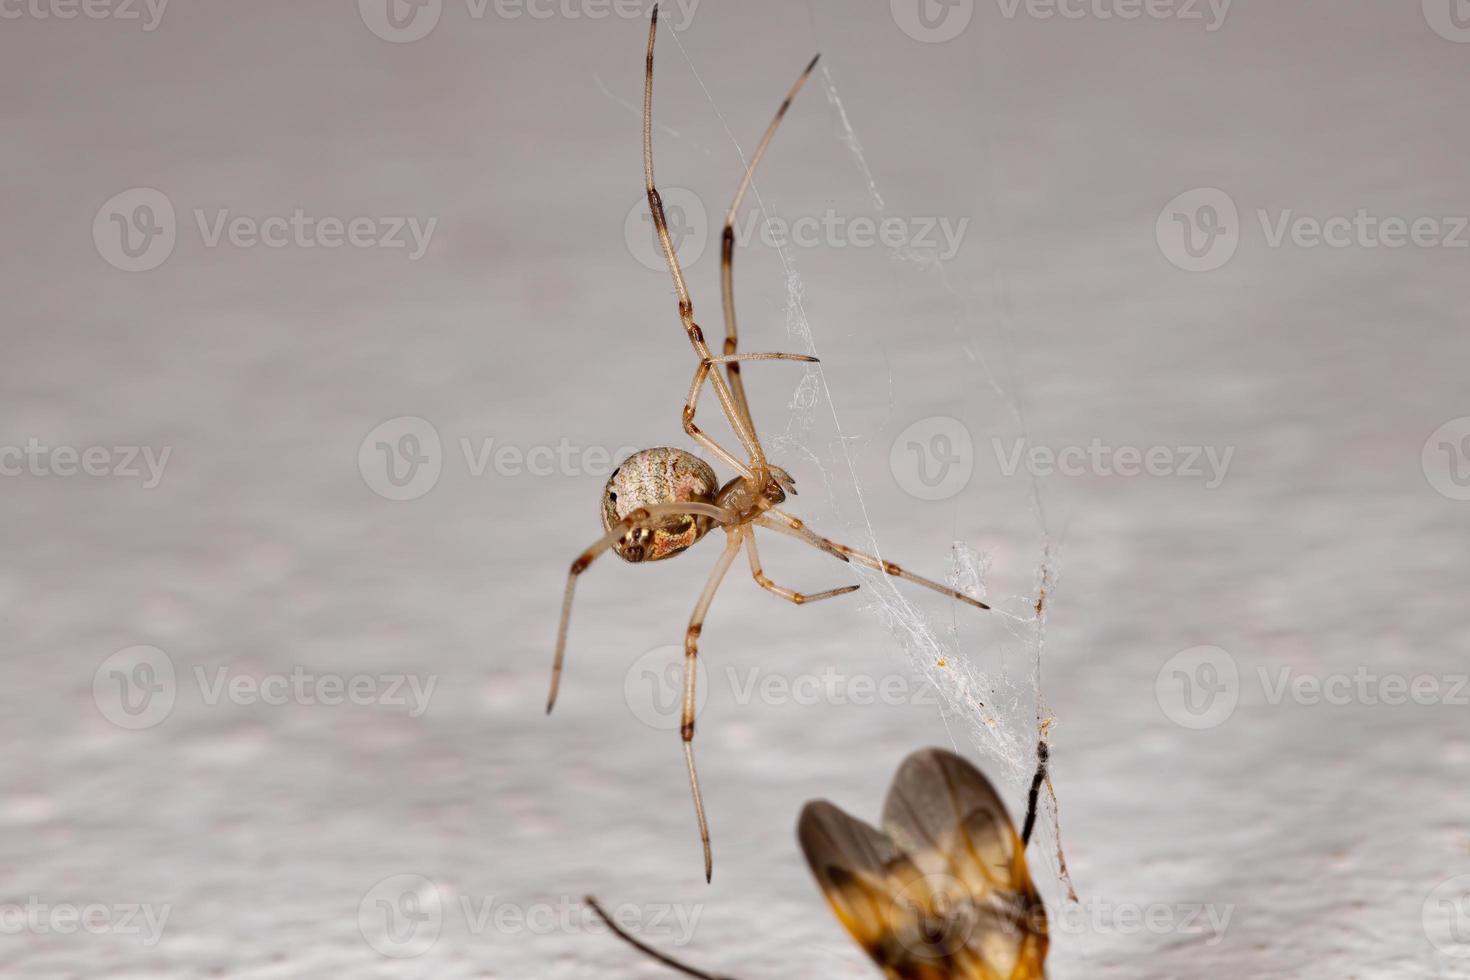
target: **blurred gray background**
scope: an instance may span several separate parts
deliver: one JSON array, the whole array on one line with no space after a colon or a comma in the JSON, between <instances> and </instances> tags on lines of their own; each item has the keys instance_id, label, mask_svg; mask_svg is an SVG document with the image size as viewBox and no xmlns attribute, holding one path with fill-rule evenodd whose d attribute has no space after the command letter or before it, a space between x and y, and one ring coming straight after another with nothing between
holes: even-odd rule
<instances>
[{"instance_id":1,"label":"blurred gray background","mask_svg":"<svg viewBox=\"0 0 1470 980\"><path fill-rule=\"evenodd\" d=\"M1470 977L1469 689L1470 431L1465 103L1470 93L1470 7L1463 0L1131 3L1127 0L667 4L656 99L658 161L705 333L719 336L718 225L748 155L794 73L819 49L824 66L788 117L761 175L737 275L745 349L816 352L821 370L772 363L746 369L760 431L804 491L791 507L820 529L940 578L983 566L990 616L877 581L778 538L763 549L770 575L806 592L861 581L859 594L799 610L759 591L737 563L704 631L708 691L697 743L715 841L715 882L705 886L667 693L669 664L717 544L657 567L598 562L579 592L561 704L543 717L546 676L567 563L598 535L597 496L621 449L686 442L677 417L694 365L642 215L639 132L645 10L597 0L263 3L28 0L3 6L4 357L0 359L0 664L0 973L28 977L652 977L662 974L589 924L576 903L593 890L652 942L739 977L874 975L811 884L792 833L802 800L822 795L871 820L900 758L930 743L975 757L1020 811L1038 687L1050 711L1062 841L1080 902L1065 903L1050 829L1031 862L1053 916L1055 977ZM1043 631L1031 611L1046 549L1056 576ZM932 677L970 677L973 704L934 694ZM781 250L759 239L764 220L793 232ZM733 445L708 395L700 418Z\"/></svg>"}]
</instances>

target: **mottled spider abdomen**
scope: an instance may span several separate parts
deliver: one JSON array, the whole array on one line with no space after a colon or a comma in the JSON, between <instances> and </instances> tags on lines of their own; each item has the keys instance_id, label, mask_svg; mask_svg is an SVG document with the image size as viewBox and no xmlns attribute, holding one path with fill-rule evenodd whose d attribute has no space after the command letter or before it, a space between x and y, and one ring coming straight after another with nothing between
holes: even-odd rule
<instances>
[{"instance_id":1,"label":"mottled spider abdomen","mask_svg":"<svg viewBox=\"0 0 1470 980\"><path fill-rule=\"evenodd\" d=\"M610 477L604 489L602 501L602 522L606 531L634 510L654 504L681 502L712 503L719 486L716 474L705 462L688 452L671 448L653 448L638 452L623 461ZM630 529L612 548L618 556L629 562L657 561L682 552L703 537L714 523L709 517L697 515L673 515L654 522L647 526Z\"/></svg>"}]
</instances>

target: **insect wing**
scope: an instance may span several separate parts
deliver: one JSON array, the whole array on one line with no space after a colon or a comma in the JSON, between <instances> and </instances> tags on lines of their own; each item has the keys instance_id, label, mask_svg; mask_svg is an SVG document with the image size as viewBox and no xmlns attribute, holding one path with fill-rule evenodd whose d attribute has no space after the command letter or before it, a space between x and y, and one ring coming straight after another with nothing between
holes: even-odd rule
<instances>
[{"instance_id":1,"label":"insect wing","mask_svg":"<svg viewBox=\"0 0 1470 980\"><path fill-rule=\"evenodd\" d=\"M1048 940L1044 907L1030 879L1022 845L1002 803L984 776L958 756L931 748L908 757L895 778L885 808L884 831L879 831L825 801L810 802L801 814L799 838L811 869L839 921L891 980L1036 980L1043 977Z\"/></svg>"},{"instance_id":2,"label":"insect wing","mask_svg":"<svg viewBox=\"0 0 1470 980\"><path fill-rule=\"evenodd\" d=\"M917 956L944 960L963 970L949 975L1017 980L1044 976L1043 965L1049 942L1045 909L1027 870L1024 848L1005 807L987 778L965 759L941 749L924 749L909 756L897 772L884 807L884 831L920 872L898 899L913 911L908 927L914 934Z\"/></svg>"},{"instance_id":3,"label":"insect wing","mask_svg":"<svg viewBox=\"0 0 1470 980\"><path fill-rule=\"evenodd\" d=\"M846 813L827 800L809 802L802 811L798 827L798 837L811 869L838 920L861 947L880 964L884 961L883 946L889 931L891 905L888 894L887 880L892 867L907 862L885 834Z\"/></svg>"}]
</instances>

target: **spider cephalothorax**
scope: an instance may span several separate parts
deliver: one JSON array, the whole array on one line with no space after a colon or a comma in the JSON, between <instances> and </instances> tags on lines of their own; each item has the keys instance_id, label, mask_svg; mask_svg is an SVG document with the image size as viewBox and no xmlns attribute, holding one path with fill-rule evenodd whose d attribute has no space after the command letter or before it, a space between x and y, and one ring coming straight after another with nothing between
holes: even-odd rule
<instances>
[{"instance_id":1,"label":"spider cephalothorax","mask_svg":"<svg viewBox=\"0 0 1470 980\"><path fill-rule=\"evenodd\" d=\"M784 502L788 491L795 495L794 481L780 468L768 463L771 473L761 494L753 494L750 488L755 484L743 477L736 477L723 486L715 498L715 504L745 517L756 516Z\"/></svg>"},{"instance_id":2,"label":"spider cephalothorax","mask_svg":"<svg viewBox=\"0 0 1470 980\"><path fill-rule=\"evenodd\" d=\"M755 430L740 373L741 363L772 360L815 363L814 356L784 353L739 353L733 287L734 224L739 207L780 120L817 63L815 57L791 89L752 157L725 223L722 247L721 281L726 330L723 356L712 353L694 317L692 302L673 245L653 173L652 144L653 54L657 25L657 5L650 25L645 72L644 129L645 188L654 225L678 295L680 321L699 361L682 414L684 431L707 452L739 475L722 487L708 463L685 451L668 448L645 449L628 458L615 470L604 489L601 508L604 535L572 561L562 605L547 711L554 705L559 687L576 579L608 548L628 562L656 561L682 553L718 525L725 533L725 546L697 603L685 634L685 682L680 730L704 855L707 881L712 867L709 836L692 753L696 700L694 665L705 617L724 576L744 548L753 578L763 589L798 605L852 593L857 584L803 594L776 584L762 571L754 530L758 527L798 539L831 555L915 583L983 609L989 607L977 599L904 570L897 565L817 535L798 518L778 507L796 489L790 475L770 462ZM713 388L725 416L746 454L743 460L717 443L694 422L699 398L706 384Z\"/></svg>"}]
</instances>

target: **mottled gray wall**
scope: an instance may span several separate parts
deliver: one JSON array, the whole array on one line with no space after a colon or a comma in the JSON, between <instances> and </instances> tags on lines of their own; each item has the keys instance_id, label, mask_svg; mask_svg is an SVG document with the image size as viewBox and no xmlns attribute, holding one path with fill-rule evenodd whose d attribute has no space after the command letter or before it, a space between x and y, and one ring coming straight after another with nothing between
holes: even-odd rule
<instances>
[{"instance_id":1,"label":"mottled gray wall","mask_svg":"<svg viewBox=\"0 0 1470 980\"><path fill-rule=\"evenodd\" d=\"M1064 842L1082 905L1062 906L1049 840L1033 863L1054 915L1053 974L1063 977L1470 977L1470 830L1466 830L1470 425L1465 104L1470 93L1470 5L1463 1L1025 0L669 4L660 50L656 140L702 324L718 337L718 222L750 150L794 73L818 49L825 67L791 112L757 184L766 217L794 235L783 252L756 238L739 258L743 339L747 349L816 351L821 372L776 364L746 369L761 432L804 490L792 507L819 527L942 579L969 548L986 557L990 618L877 581L779 539L764 550L769 574L807 592L861 580L859 595L796 610L759 591L737 564L703 635L709 692L698 743L717 856L713 886L703 884L676 732L653 696L717 546L654 568L598 563L580 590L561 705L541 715L566 564L598 534L596 496L620 449L686 442L677 417L694 364L642 220L638 122L645 21L637 6L583 0L268 3L0 0L0 176L6 258L0 269L0 738L0 973L29 977L626 977L659 975L585 922L575 902L594 889L663 945L741 976L872 976L812 887L791 833L802 800L822 795L873 819L892 769L911 748L950 743L980 760L1019 806L1031 729L1035 577L1047 537L1058 569L1042 657ZM923 676L959 664L994 680L981 709L942 713ZM884 627L905 600L951 666ZM731 442L708 396L700 416Z\"/></svg>"}]
</instances>

